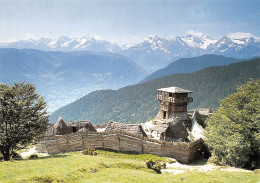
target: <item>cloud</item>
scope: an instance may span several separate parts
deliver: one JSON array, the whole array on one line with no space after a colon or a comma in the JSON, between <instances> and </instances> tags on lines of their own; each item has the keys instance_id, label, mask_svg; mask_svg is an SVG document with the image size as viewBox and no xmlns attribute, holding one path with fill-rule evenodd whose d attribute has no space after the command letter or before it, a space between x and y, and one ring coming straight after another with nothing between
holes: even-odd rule
<instances>
[{"instance_id":1,"label":"cloud","mask_svg":"<svg viewBox=\"0 0 260 183\"><path fill-rule=\"evenodd\" d=\"M259 40L259 37L255 36L250 33L238 32L234 32L236 33L229 33L228 36L229 38L234 39L238 39L249 38L254 37L254 38Z\"/></svg>"},{"instance_id":2,"label":"cloud","mask_svg":"<svg viewBox=\"0 0 260 183\"><path fill-rule=\"evenodd\" d=\"M190 30L185 32L187 33L185 34L194 35L192 36L202 37L204 34L200 32L194 30Z\"/></svg>"}]
</instances>

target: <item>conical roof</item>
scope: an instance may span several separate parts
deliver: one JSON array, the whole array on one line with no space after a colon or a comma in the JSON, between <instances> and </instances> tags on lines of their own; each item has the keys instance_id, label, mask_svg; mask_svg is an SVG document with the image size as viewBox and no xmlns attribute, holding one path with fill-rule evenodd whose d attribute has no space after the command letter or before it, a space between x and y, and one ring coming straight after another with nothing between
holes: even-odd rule
<instances>
[{"instance_id":1,"label":"conical roof","mask_svg":"<svg viewBox=\"0 0 260 183\"><path fill-rule=\"evenodd\" d=\"M62 135L67 134L71 132L67 125L66 125L64 121L60 116L59 118L55 124L54 125L54 134L57 135Z\"/></svg>"}]
</instances>

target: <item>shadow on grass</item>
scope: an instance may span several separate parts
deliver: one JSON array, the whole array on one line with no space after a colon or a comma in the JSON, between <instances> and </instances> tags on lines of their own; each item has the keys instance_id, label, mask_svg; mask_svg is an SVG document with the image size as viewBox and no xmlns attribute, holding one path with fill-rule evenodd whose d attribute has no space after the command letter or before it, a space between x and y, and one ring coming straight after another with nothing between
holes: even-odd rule
<instances>
[{"instance_id":1,"label":"shadow on grass","mask_svg":"<svg viewBox=\"0 0 260 183\"><path fill-rule=\"evenodd\" d=\"M55 155L43 156L45 157L31 158L16 160L12 160L15 161L30 161L33 160L31 161L43 159L60 158L65 158L72 155L69 154L53 154Z\"/></svg>"},{"instance_id":2,"label":"shadow on grass","mask_svg":"<svg viewBox=\"0 0 260 183\"><path fill-rule=\"evenodd\" d=\"M198 166L202 166L207 164L208 160L209 159L202 158L198 158L200 159L196 159L192 161L192 162L187 164L187 165Z\"/></svg>"},{"instance_id":3,"label":"shadow on grass","mask_svg":"<svg viewBox=\"0 0 260 183\"><path fill-rule=\"evenodd\" d=\"M105 149L100 148L96 148L96 150L100 150L104 152L112 152L115 153L125 155L123 154L128 155L139 155L143 153L141 153L130 151L122 151L124 152L121 151L109 149L105 148ZM106 153L102 153L104 154Z\"/></svg>"},{"instance_id":4,"label":"shadow on grass","mask_svg":"<svg viewBox=\"0 0 260 183\"><path fill-rule=\"evenodd\" d=\"M55 158L64 158L69 156L73 156L69 154L53 154L55 155L46 156L33 159L27 159L30 160L44 159Z\"/></svg>"}]
</instances>

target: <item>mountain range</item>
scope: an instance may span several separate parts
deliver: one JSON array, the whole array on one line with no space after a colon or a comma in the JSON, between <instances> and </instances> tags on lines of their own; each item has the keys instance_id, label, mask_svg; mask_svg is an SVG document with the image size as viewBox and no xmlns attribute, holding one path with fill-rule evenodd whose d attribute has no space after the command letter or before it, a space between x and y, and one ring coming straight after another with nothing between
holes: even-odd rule
<instances>
[{"instance_id":1,"label":"mountain range","mask_svg":"<svg viewBox=\"0 0 260 183\"><path fill-rule=\"evenodd\" d=\"M45 97L49 104L48 108L50 112L75 100L95 90L108 89L117 89L125 86L158 78L159 77L176 73L187 73L196 71L210 66L219 65L226 65L244 59L260 56L260 45L257 37L243 36L225 36L218 40L214 39L207 35L197 35L177 36L173 38L163 38L156 36L151 36L140 43L121 46L117 44L89 37L75 38L71 38L63 36L57 39L46 38L25 40L6 43L0 43L0 83L12 83L16 81L34 82L41 95ZM222 55L235 58L214 57L208 54L213 54ZM186 58L196 57L203 56L192 61Z\"/></svg>"},{"instance_id":2,"label":"mountain range","mask_svg":"<svg viewBox=\"0 0 260 183\"><path fill-rule=\"evenodd\" d=\"M50 112L69 103L81 97L90 92L100 89L117 89L127 85L134 84L144 77L143 71L130 59L121 55L113 53L99 53L86 51L76 52L44 51L29 49L20 49L6 48L4 49L0 49L0 83L10 83L24 81L34 83L38 91L47 101L49 105L48 108Z\"/></svg>"},{"instance_id":3,"label":"mountain range","mask_svg":"<svg viewBox=\"0 0 260 183\"><path fill-rule=\"evenodd\" d=\"M48 51L83 51L108 52L117 53L131 58L134 62L140 66L149 74L168 65L172 62L180 58L185 58L203 55L204 54L209 54L222 55L235 58L244 59L260 56L260 43L258 38L254 37L247 37L243 36L237 37L225 36L219 39L214 39L207 35L192 35L191 34L181 37L177 36L173 38L163 38L156 36L151 36L140 43L125 45L121 46L115 43L112 43L108 41L99 40L89 37L75 38L71 38L63 36L57 39L46 38L25 40L0 44L0 48L17 48L22 49L26 48L43 50Z\"/></svg>"},{"instance_id":4,"label":"mountain range","mask_svg":"<svg viewBox=\"0 0 260 183\"><path fill-rule=\"evenodd\" d=\"M153 73L149 75L141 81L139 82L141 83L159 78L165 76L174 74L179 73L189 73L197 71L208 67L213 66L229 65L229 64L241 61L241 59L237 59L229 57L227 57L219 55L206 54L201 56L188 58L183 58L176 60L178 61L173 61L173 62L164 68L156 71Z\"/></svg>"},{"instance_id":5,"label":"mountain range","mask_svg":"<svg viewBox=\"0 0 260 183\"><path fill-rule=\"evenodd\" d=\"M192 92L193 102L187 107L191 108L200 107L200 108L209 107L217 108L219 104L218 100L222 99L235 91L236 86L246 83L251 78L256 79L260 79L260 58L250 60L231 64L227 66L215 66L191 73L174 74L143 83L125 87L118 90L101 90L95 91L70 104L63 107L51 114L50 118L51 122L55 122L61 115L66 121L83 120L89 120L93 123L105 123L111 120L127 123L127 122L138 123L145 121L149 118L155 117L159 109L159 103L156 99L157 89L166 87L175 86L194 91Z\"/></svg>"}]
</instances>

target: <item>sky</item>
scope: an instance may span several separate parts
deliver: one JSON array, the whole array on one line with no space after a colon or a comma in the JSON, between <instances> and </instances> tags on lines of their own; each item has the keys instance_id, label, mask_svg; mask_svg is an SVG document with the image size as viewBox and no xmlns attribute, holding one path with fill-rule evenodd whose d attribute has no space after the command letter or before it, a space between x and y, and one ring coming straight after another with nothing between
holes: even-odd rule
<instances>
[{"instance_id":1,"label":"sky","mask_svg":"<svg viewBox=\"0 0 260 183\"><path fill-rule=\"evenodd\" d=\"M241 32L260 37L260 0L0 0L0 43L32 38L36 39L43 37L57 38L61 36L66 36L78 38L88 36L121 44L139 42L152 35L157 35L161 37L169 37L182 36L188 33L201 33L209 35L216 39L229 34L237 32Z\"/></svg>"}]
</instances>

